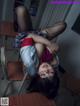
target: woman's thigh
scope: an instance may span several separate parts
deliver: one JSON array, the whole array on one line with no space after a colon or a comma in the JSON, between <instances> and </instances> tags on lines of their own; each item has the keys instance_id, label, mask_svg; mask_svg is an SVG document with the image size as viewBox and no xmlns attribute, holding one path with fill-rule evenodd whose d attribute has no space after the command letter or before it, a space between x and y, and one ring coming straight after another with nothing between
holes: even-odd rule
<instances>
[{"instance_id":1,"label":"woman's thigh","mask_svg":"<svg viewBox=\"0 0 80 106\"><path fill-rule=\"evenodd\" d=\"M39 57L41 57L42 54L44 50L45 46L43 44L37 43L36 42L35 47L36 49Z\"/></svg>"}]
</instances>

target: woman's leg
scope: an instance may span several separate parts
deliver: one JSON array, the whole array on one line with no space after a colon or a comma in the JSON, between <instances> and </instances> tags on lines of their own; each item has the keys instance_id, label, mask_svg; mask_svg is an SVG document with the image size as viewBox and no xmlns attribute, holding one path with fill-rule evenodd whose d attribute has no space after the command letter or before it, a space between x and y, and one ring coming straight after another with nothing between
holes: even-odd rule
<instances>
[{"instance_id":1,"label":"woman's leg","mask_svg":"<svg viewBox=\"0 0 80 106\"><path fill-rule=\"evenodd\" d=\"M36 42L35 47L36 48L39 58L41 57L43 52L45 48L45 46L43 44L37 43Z\"/></svg>"},{"instance_id":2,"label":"woman's leg","mask_svg":"<svg viewBox=\"0 0 80 106\"><path fill-rule=\"evenodd\" d=\"M65 30L67 25L66 24L65 22L60 22L56 24L52 27L48 28L47 28L43 30L40 31L43 33L44 36L47 30L47 36L45 37L51 40L53 38L54 38L60 34ZM39 57L41 57L42 54L45 48L46 47L42 44L36 43L35 46ZM55 46L56 49L59 47Z\"/></svg>"},{"instance_id":3,"label":"woman's leg","mask_svg":"<svg viewBox=\"0 0 80 106\"><path fill-rule=\"evenodd\" d=\"M30 29L32 25L31 24L30 16L27 9L23 6L20 6L16 8L16 14L17 20L16 20L19 28L20 28L21 31L29 31L29 29ZM43 29L41 29L42 34L43 33L46 33L47 31L47 38L51 40L53 38L59 35L60 34L66 29L67 25L64 21L60 21L62 22L58 22L51 27ZM24 18L24 16L25 16L25 17ZM26 20L25 21L25 19L26 19Z\"/></svg>"},{"instance_id":4,"label":"woman's leg","mask_svg":"<svg viewBox=\"0 0 80 106\"><path fill-rule=\"evenodd\" d=\"M42 33L48 35L46 37L51 40L53 38L57 36L63 32L64 32L65 28L66 30L67 24L63 21L59 22L58 22L52 27L46 28L41 30Z\"/></svg>"}]
</instances>

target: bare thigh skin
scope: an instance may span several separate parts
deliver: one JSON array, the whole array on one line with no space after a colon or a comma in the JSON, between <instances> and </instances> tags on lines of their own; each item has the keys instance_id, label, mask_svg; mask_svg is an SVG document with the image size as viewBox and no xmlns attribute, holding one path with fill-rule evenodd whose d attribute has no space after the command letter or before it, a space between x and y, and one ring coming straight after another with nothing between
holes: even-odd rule
<instances>
[{"instance_id":1,"label":"bare thigh skin","mask_svg":"<svg viewBox=\"0 0 80 106\"><path fill-rule=\"evenodd\" d=\"M37 43L36 42L35 47L36 49L39 57L39 59L44 51L45 47L43 44Z\"/></svg>"},{"instance_id":2,"label":"bare thigh skin","mask_svg":"<svg viewBox=\"0 0 80 106\"><path fill-rule=\"evenodd\" d=\"M63 31L64 33L65 28L66 30L67 24L63 21L59 22L58 22L51 27L45 28L46 29L41 29L41 32L46 33L47 33L47 39L51 40L55 37L56 37L62 33Z\"/></svg>"}]
</instances>

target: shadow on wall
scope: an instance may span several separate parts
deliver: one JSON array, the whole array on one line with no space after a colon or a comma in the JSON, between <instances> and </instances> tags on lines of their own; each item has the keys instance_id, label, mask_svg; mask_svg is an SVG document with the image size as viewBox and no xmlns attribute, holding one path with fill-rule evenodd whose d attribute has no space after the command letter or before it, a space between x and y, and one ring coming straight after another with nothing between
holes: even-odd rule
<instances>
[{"instance_id":1,"label":"shadow on wall","mask_svg":"<svg viewBox=\"0 0 80 106\"><path fill-rule=\"evenodd\" d=\"M60 56L60 62L63 68L74 76L78 78L80 78L80 36L79 36L74 32L68 29L58 38L58 42L60 47L59 58Z\"/></svg>"},{"instance_id":2,"label":"shadow on wall","mask_svg":"<svg viewBox=\"0 0 80 106\"><path fill-rule=\"evenodd\" d=\"M0 22L2 18L2 16L3 6L4 0L0 0Z\"/></svg>"}]
</instances>

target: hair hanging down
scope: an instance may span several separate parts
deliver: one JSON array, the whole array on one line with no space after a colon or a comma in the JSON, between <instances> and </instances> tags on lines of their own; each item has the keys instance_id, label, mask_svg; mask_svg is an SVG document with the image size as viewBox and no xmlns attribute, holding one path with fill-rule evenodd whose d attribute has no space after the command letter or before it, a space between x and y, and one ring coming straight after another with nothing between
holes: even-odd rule
<instances>
[{"instance_id":1,"label":"hair hanging down","mask_svg":"<svg viewBox=\"0 0 80 106\"><path fill-rule=\"evenodd\" d=\"M38 77L40 76L37 76L36 79L35 77L31 84L28 90L30 90L32 92L39 92L43 94L50 99L52 99L56 97L58 92L59 86L59 82L60 84L59 78L57 74L57 72L56 72L53 78L52 77L50 81L48 78L42 78L44 79Z\"/></svg>"},{"instance_id":2,"label":"hair hanging down","mask_svg":"<svg viewBox=\"0 0 80 106\"><path fill-rule=\"evenodd\" d=\"M23 5L19 5L15 7L14 10L14 20L13 18L14 22L14 29L16 32L20 31L20 27L19 27L17 19L17 15L16 11L18 7L24 8L25 14L24 12L25 18L24 16L25 20L26 26L27 31L32 31L33 30L32 25L32 23L30 15L27 8Z\"/></svg>"}]
</instances>

